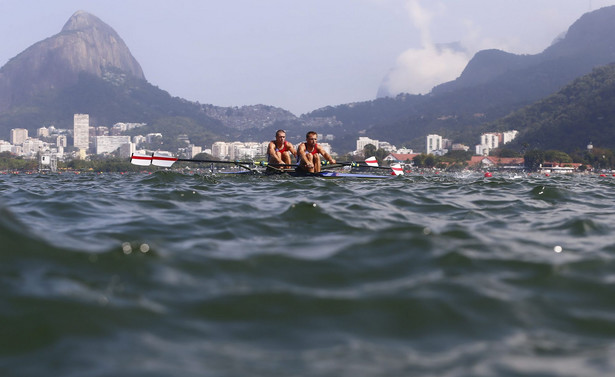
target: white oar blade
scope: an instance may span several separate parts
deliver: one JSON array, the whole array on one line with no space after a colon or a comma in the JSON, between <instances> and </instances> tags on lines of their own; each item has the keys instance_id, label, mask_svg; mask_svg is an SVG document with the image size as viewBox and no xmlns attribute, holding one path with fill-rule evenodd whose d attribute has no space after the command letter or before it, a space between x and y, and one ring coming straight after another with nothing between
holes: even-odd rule
<instances>
[{"instance_id":1,"label":"white oar blade","mask_svg":"<svg viewBox=\"0 0 615 377\"><path fill-rule=\"evenodd\" d=\"M404 171L401 165L399 164L394 164L390 166L393 172L396 176L399 175L403 175L404 173Z\"/></svg>"},{"instance_id":2,"label":"white oar blade","mask_svg":"<svg viewBox=\"0 0 615 377\"><path fill-rule=\"evenodd\" d=\"M132 154L130 162L135 165L144 166L149 166L152 162L152 157L151 155L141 154Z\"/></svg>"},{"instance_id":3,"label":"white oar blade","mask_svg":"<svg viewBox=\"0 0 615 377\"><path fill-rule=\"evenodd\" d=\"M152 165L162 167L171 167L177 160L177 158L161 154L155 153L154 154L152 158Z\"/></svg>"},{"instance_id":4,"label":"white oar blade","mask_svg":"<svg viewBox=\"0 0 615 377\"><path fill-rule=\"evenodd\" d=\"M365 163L369 166L377 167L378 165L379 167L378 162L375 156L372 156L365 160Z\"/></svg>"}]
</instances>

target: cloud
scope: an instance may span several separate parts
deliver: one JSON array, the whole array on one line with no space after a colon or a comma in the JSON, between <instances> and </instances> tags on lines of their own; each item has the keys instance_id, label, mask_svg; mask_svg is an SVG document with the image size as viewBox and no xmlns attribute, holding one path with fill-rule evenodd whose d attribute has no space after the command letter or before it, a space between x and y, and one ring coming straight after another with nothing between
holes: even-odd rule
<instances>
[{"instance_id":1,"label":"cloud","mask_svg":"<svg viewBox=\"0 0 615 377\"><path fill-rule=\"evenodd\" d=\"M433 87L444 82L453 80L459 76L467 64L471 57L459 43L441 45L437 45L433 42L430 29L435 15L420 4L420 0L408 0L406 6L410 19L419 32L422 48L409 49L402 53L397 59L394 66L384 79L378 91L378 97L394 96L400 93L421 94L430 92Z\"/></svg>"}]
</instances>

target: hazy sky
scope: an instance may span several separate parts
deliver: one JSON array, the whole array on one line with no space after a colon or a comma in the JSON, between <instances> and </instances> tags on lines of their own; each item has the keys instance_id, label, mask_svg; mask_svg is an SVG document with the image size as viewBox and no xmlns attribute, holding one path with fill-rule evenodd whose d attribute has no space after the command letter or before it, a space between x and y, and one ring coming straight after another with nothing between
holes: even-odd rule
<instances>
[{"instance_id":1,"label":"hazy sky","mask_svg":"<svg viewBox=\"0 0 615 377\"><path fill-rule=\"evenodd\" d=\"M380 87L391 93L427 93L434 85L457 78L473 54L482 49L497 48L516 53L533 54L543 50L585 12L614 4L615 0L296 0L58 0L0 0L0 65L38 41L58 33L73 13L80 9L92 13L117 31L141 65L148 81L175 96L220 106L263 104L282 107L298 115L321 107L374 99ZM456 42L463 50L436 47Z\"/></svg>"}]
</instances>

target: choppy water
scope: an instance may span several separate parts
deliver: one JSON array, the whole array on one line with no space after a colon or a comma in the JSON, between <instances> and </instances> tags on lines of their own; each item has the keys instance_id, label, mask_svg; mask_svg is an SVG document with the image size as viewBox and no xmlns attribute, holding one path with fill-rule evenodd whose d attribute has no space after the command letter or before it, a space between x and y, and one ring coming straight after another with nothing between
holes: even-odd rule
<instances>
[{"instance_id":1,"label":"choppy water","mask_svg":"<svg viewBox=\"0 0 615 377\"><path fill-rule=\"evenodd\" d=\"M431 376L606 376L615 374L615 179L592 176L507 178L457 177L453 175L413 176L377 181L326 180L310 178L211 177L160 172L154 174L0 175L0 376Z\"/></svg>"}]
</instances>

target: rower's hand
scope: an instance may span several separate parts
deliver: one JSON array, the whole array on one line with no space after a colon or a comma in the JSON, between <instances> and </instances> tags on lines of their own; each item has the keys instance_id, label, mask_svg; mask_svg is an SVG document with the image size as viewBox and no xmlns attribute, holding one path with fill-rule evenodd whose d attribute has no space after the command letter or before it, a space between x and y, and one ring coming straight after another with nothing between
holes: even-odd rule
<instances>
[{"instance_id":1,"label":"rower's hand","mask_svg":"<svg viewBox=\"0 0 615 377\"><path fill-rule=\"evenodd\" d=\"M330 164L336 164L336 160L334 159L333 158L330 162L332 163Z\"/></svg>"}]
</instances>

